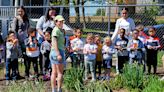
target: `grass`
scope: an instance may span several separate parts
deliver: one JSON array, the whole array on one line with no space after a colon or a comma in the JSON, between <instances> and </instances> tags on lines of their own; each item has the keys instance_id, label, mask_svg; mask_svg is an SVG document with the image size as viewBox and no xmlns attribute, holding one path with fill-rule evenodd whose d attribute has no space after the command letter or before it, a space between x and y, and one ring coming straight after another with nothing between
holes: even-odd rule
<instances>
[{"instance_id":1,"label":"grass","mask_svg":"<svg viewBox=\"0 0 164 92\"><path fill-rule=\"evenodd\" d=\"M158 67L162 67L163 63L162 65L162 59L161 59L164 54L164 51L159 51L157 56L158 64L157 62Z\"/></svg>"}]
</instances>

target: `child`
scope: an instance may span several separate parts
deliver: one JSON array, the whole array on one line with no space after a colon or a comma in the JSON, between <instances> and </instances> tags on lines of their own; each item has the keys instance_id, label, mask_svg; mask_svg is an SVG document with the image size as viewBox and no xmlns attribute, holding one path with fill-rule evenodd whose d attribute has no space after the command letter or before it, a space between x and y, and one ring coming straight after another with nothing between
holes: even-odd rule
<instances>
[{"instance_id":1,"label":"child","mask_svg":"<svg viewBox=\"0 0 164 92\"><path fill-rule=\"evenodd\" d=\"M73 33L74 35L69 37L69 43L68 50L71 61L71 66L73 67L74 62L73 57L73 51L71 47L71 41L76 38L76 29L79 29L77 28L76 27Z\"/></svg>"},{"instance_id":2,"label":"child","mask_svg":"<svg viewBox=\"0 0 164 92\"><path fill-rule=\"evenodd\" d=\"M114 47L112 46L112 42L110 37L105 37L104 40L104 44L102 48L103 60L103 65L105 69L103 80L106 80L104 79L109 80L110 78L110 72L111 64L110 64L112 60L112 55L115 51Z\"/></svg>"},{"instance_id":3,"label":"child","mask_svg":"<svg viewBox=\"0 0 164 92\"><path fill-rule=\"evenodd\" d=\"M34 78L37 82L38 78L38 57L40 52L39 51L38 42L36 38L36 29L34 28L29 28L28 31L28 37L26 40L25 38L26 52L27 59L25 63L25 78L29 78L29 72L31 64L31 62L33 62L34 74Z\"/></svg>"},{"instance_id":4,"label":"child","mask_svg":"<svg viewBox=\"0 0 164 92\"><path fill-rule=\"evenodd\" d=\"M19 52L18 47L18 39L16 37L15 33L12 31L10 31L7 38L6 47L6 78L7 82L6 80L6 85L9 85L9 81L11 77L13 78L11 79L15 81L17 77L16 71L18 64L18 58L19 54L18 50ZM12 76L10 74L10 70L12 69Z\"/></svg>"},{"instance_id":5,"label":"child","mask_svg":"<svg viewBox=\"0 0 164 92\"><path fill-rule=\"evenodd\" d=\"M138 39L143 43L144 47L146 43L146 38L148 38L147 34L144 33L144 27L141 23L140 25L136 26L136 28L139 32L139 34ZM146 69L146 51L142 53L142 61L144 62L142 62L144 66L144 72Z\"/></svg>"},{"instance_id":6,"label":"child","mask_svg":"<svg viewBox=\"0 0 164 92\"><path fill-rule=\"evenodd\" d=\"M51 43L50 34L52 34L48 31L46 31L45 33L44 31L45 39L41 44L40 50L42 54L42 58L43 62L42 60L43 66L43 80L45 80L49 79L50 76L47 74L49 74L50 64L49 56L51 48Z\"/></svg>"},{"instance_id":7,"label":"child","mask_svg":"<svg viewBox=\"0 0 164 92\"><path fill-rule=\"evenodd\" d=\"M120 37L116 39L115 44L115 48L117 49L118 63L117 64L118 68L117 72L118 70L118 75L121 71L122 73L123 66L128 60L128 53L127 48L128 40L125 36L125 29L121 28L119 31Z\"/></svg>"},{"instance_id":8,"label":"child","mask_svg":"<svg viewBox=\"0 0 164 92\"><path fill-rule=\"evenodd\" d=\"M101 67L103 58L102 57L102 47L103 45L101 43L101 39L99 35L95 35L95 44L96 44L98 48L97 48L96 61L95 72L98 67L98 79L101 79Z\"/></svg>"},{"instance_id":9,"label":"child","mask_svg":"<svg viewBox=\"0 0 164 92\"><path fill-rule=\"evenodd\" d=\"M88 76L87 76L90 69L90 71L92 76L92 80L90 81L94 82L92 81L96 81L95 67L95 63L97 50L97 46L98 45L94 44L93 39L94 41L94 37L93 34L89 33L91 34L88 34L86 40L86 44L84 45L83 54L84 52L84 57L85 71L85 80L89 79L88 78Z\"/></svg>"},{"instance_id":10,"label":"child","mask_svg":"<svg viewBox=\"0 0 164 92\"><path fill-rule=\"evenodd\" d=\"M135 29L132 34L132 41L131 39L128 43L128 47L127 45L128 50L130 53L129 52L130 63L129 61L130 64L134 63L135 60L138 64L142 64L142 52L146 51L145 50L143 43L138 39L139 33L139 31Z\"/></svg>"},{"instance_id":11,"label":"child","mask_svg":"<svg viewBox=\"0 0 164 92\"><path fill-rule=\"evenodd\" d=\"M0 37L0 64L2 60L4 53L3 55L4 51L3 53L4 47L4 45L3 40L1 34Z\"/></svg>"},{"instance_id":12,"label":"child","mask_svg":"<svg viewBox=\"0 0 164 92\"><path fill-rule=\"evenodd\" d=\"M82 69L83 65L83 50L84 44L81 38L82 32L83 31L79 28L76 28L75 31L76 38L75 38L70 41L72 52L73 50L73 62L74 60L73 65L75 67L80 66Z\"/></svg>"},{"instance_id":13,"label":"child","mask_svg":"<svg viewBox=\"0 0 164 92\"><path fill-rule=\"evenodd\" d=\"M160 45L159 38L155 36L156 32L155 28L154 27L150 27L148 31L149 36L146 40L146 44L147 54L147 60L148 72L150 75L151 69L151 65L153 65L154 71L153 73L156 74L157 66L157 54L158 50L160 47Z\"/></svg>"}]
</instances>

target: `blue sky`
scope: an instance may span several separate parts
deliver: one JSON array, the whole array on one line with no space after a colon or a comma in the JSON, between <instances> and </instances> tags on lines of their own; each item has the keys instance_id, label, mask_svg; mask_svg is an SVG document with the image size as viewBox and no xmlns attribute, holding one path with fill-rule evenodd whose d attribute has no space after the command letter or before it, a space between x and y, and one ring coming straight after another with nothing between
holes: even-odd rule
<instances>
[{"instance_id":1,"label":"blue sky","mask_svg":"<svg viewBox=\"0 0 164 92\"><path fill-rule=\"evenodd\" d=\"M85 15L88 16L92 16L96 14L97 9L102 8L100 7L85 7ZM103 4L100 2L92 1L88 1L83 5L86 6L99 6L106 5L108 4L104 2ZM75 16L75 8L73 7L73 3L70 3L70 16ZM80 15L82 15L82 8L80 8ZM101 7L104 8L106 7Z\"/></svg>"}]
</instances>

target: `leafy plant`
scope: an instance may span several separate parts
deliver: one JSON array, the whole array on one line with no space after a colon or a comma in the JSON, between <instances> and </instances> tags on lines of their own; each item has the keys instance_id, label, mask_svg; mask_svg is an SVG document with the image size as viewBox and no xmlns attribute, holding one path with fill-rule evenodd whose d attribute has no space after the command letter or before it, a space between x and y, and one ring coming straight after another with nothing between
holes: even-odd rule
<instances>
[{"instance_id":1,"label":"leafy plant","mask_svg":"<svg viewBox=\"0 0 164 92\"><path fill-rule=\"evenodd\" d=\"M66 89L70 89L74 91L79 92L82 90L83 84L83 72L84 70L77 68L70 68L72 69L68 69L64 75L64 86Z\"/></svg>"},{"instance_id":2,"label":"leafy plant","mask_svg":"<svg viewBox=\"0 0 164 92\"><path fill-rule=\"evenodd\" d=\"M109 81L105 82L98 81L96 82L92 82L84 86L84 88L83 92L111 92L110 86L109 85Z\"/></svg>"},{"instance_id":3,"label":"leafy plant","mask_svg":"<svg viewBox=\"0 0 164 92\"><path fill-rule=\"evenodd\" d=\"M148 80L147 85L147 87L146 85L142 92L163 92L164 90L164 81L160 81L158 77L156 76L150 76L146 79Z\"/></svg>"},{"instance_id":4,"label":"leafy plant","mask_svg":"<svg viewBox=\"0 0 164 92\"><path fill-rule=\"evenodd\" d=\"M139 65L136 63L132 64L125 65L125 66L123 70L123 75L122 73L123 81L124 81L123 84L125 86L128 88L131 88L129 89L134 88L132 89L138 88L142 89L143 87L143 81L144 77L143 66Z\"/></svg>"},{"instance_id":5,"label":"leafy plant","mask_svg":"<svg viewBox=\"0 0 164 92\"><path fill-rule=\"evenodd\" d=\"M113 79L110 80L110 86L113 90L117 90L123 88L123 83L124 83L122 75L119 75L117 76Z\"/></svg>"}]
</instances>

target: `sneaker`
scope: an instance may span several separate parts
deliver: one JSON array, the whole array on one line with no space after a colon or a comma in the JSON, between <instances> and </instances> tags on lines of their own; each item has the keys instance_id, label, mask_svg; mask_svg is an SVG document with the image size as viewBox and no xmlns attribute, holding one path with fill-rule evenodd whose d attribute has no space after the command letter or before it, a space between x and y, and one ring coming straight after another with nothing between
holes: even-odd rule
<instances>
[{"instance_id":1,"label":"sneaker","mask_svg":"<svg viewBox=\"0 0 164 92\"><path fill-rule=\"evenodd\" d=\"M16 80L12 80L11 83L12 84L16 84Z\"/></svg>"},{"instance_id":2,"label":"sneaker","mask_svg":"<svg viewBox=\"0 0 164 92\"><path fill-rule=\"evenodd\" d=\"M89 82L95 82L96 80L97 79L93 79Z\"/></svg>"},{"instance_id":3,"label":"sneaker","mask_svg":"<svg viewBox=\"0 0 164 92\"><path fill-rule=\"evenodd\" d=\"M106 80L106 76L103 76L101 80L103 81Z\"/></svg>"},{"instance_id":4,"label":"sneaker","mask_svg":"<svg viewBox=\"0 0 164 92\"><path fill-rule=\"evenodd\" d=\"M164 80L164 75L163 77L159 80Z\"/></svg>"},{"instance_id":5,"label":"sneaker","mask_svg":"<svg viewBox=\"0 0 164 92\"><path fill-rule=\"evenodd\" d=\"M101 80L103 78L100 76L99 75L98 80Z\"/></svg>"},{"instance_id":6,"label":"sneaker","mask_svg":"<svg viewBox=\"0 0 164 92\"><path fill-rule=\"evenodd\" d=\"M106 80L110 80L110 76L108 76L107 75Z\"/></svg>"},{"instance_id":7,"label":"sneaker","mask_svg":"<svg viewBox=\"0 0 164 92\"><path fill-rule=\"evenodd\" d=\"M10 81L8 80L6 80L6 85L7 87L10 83Z\"/></svg>"}]
</instances>

